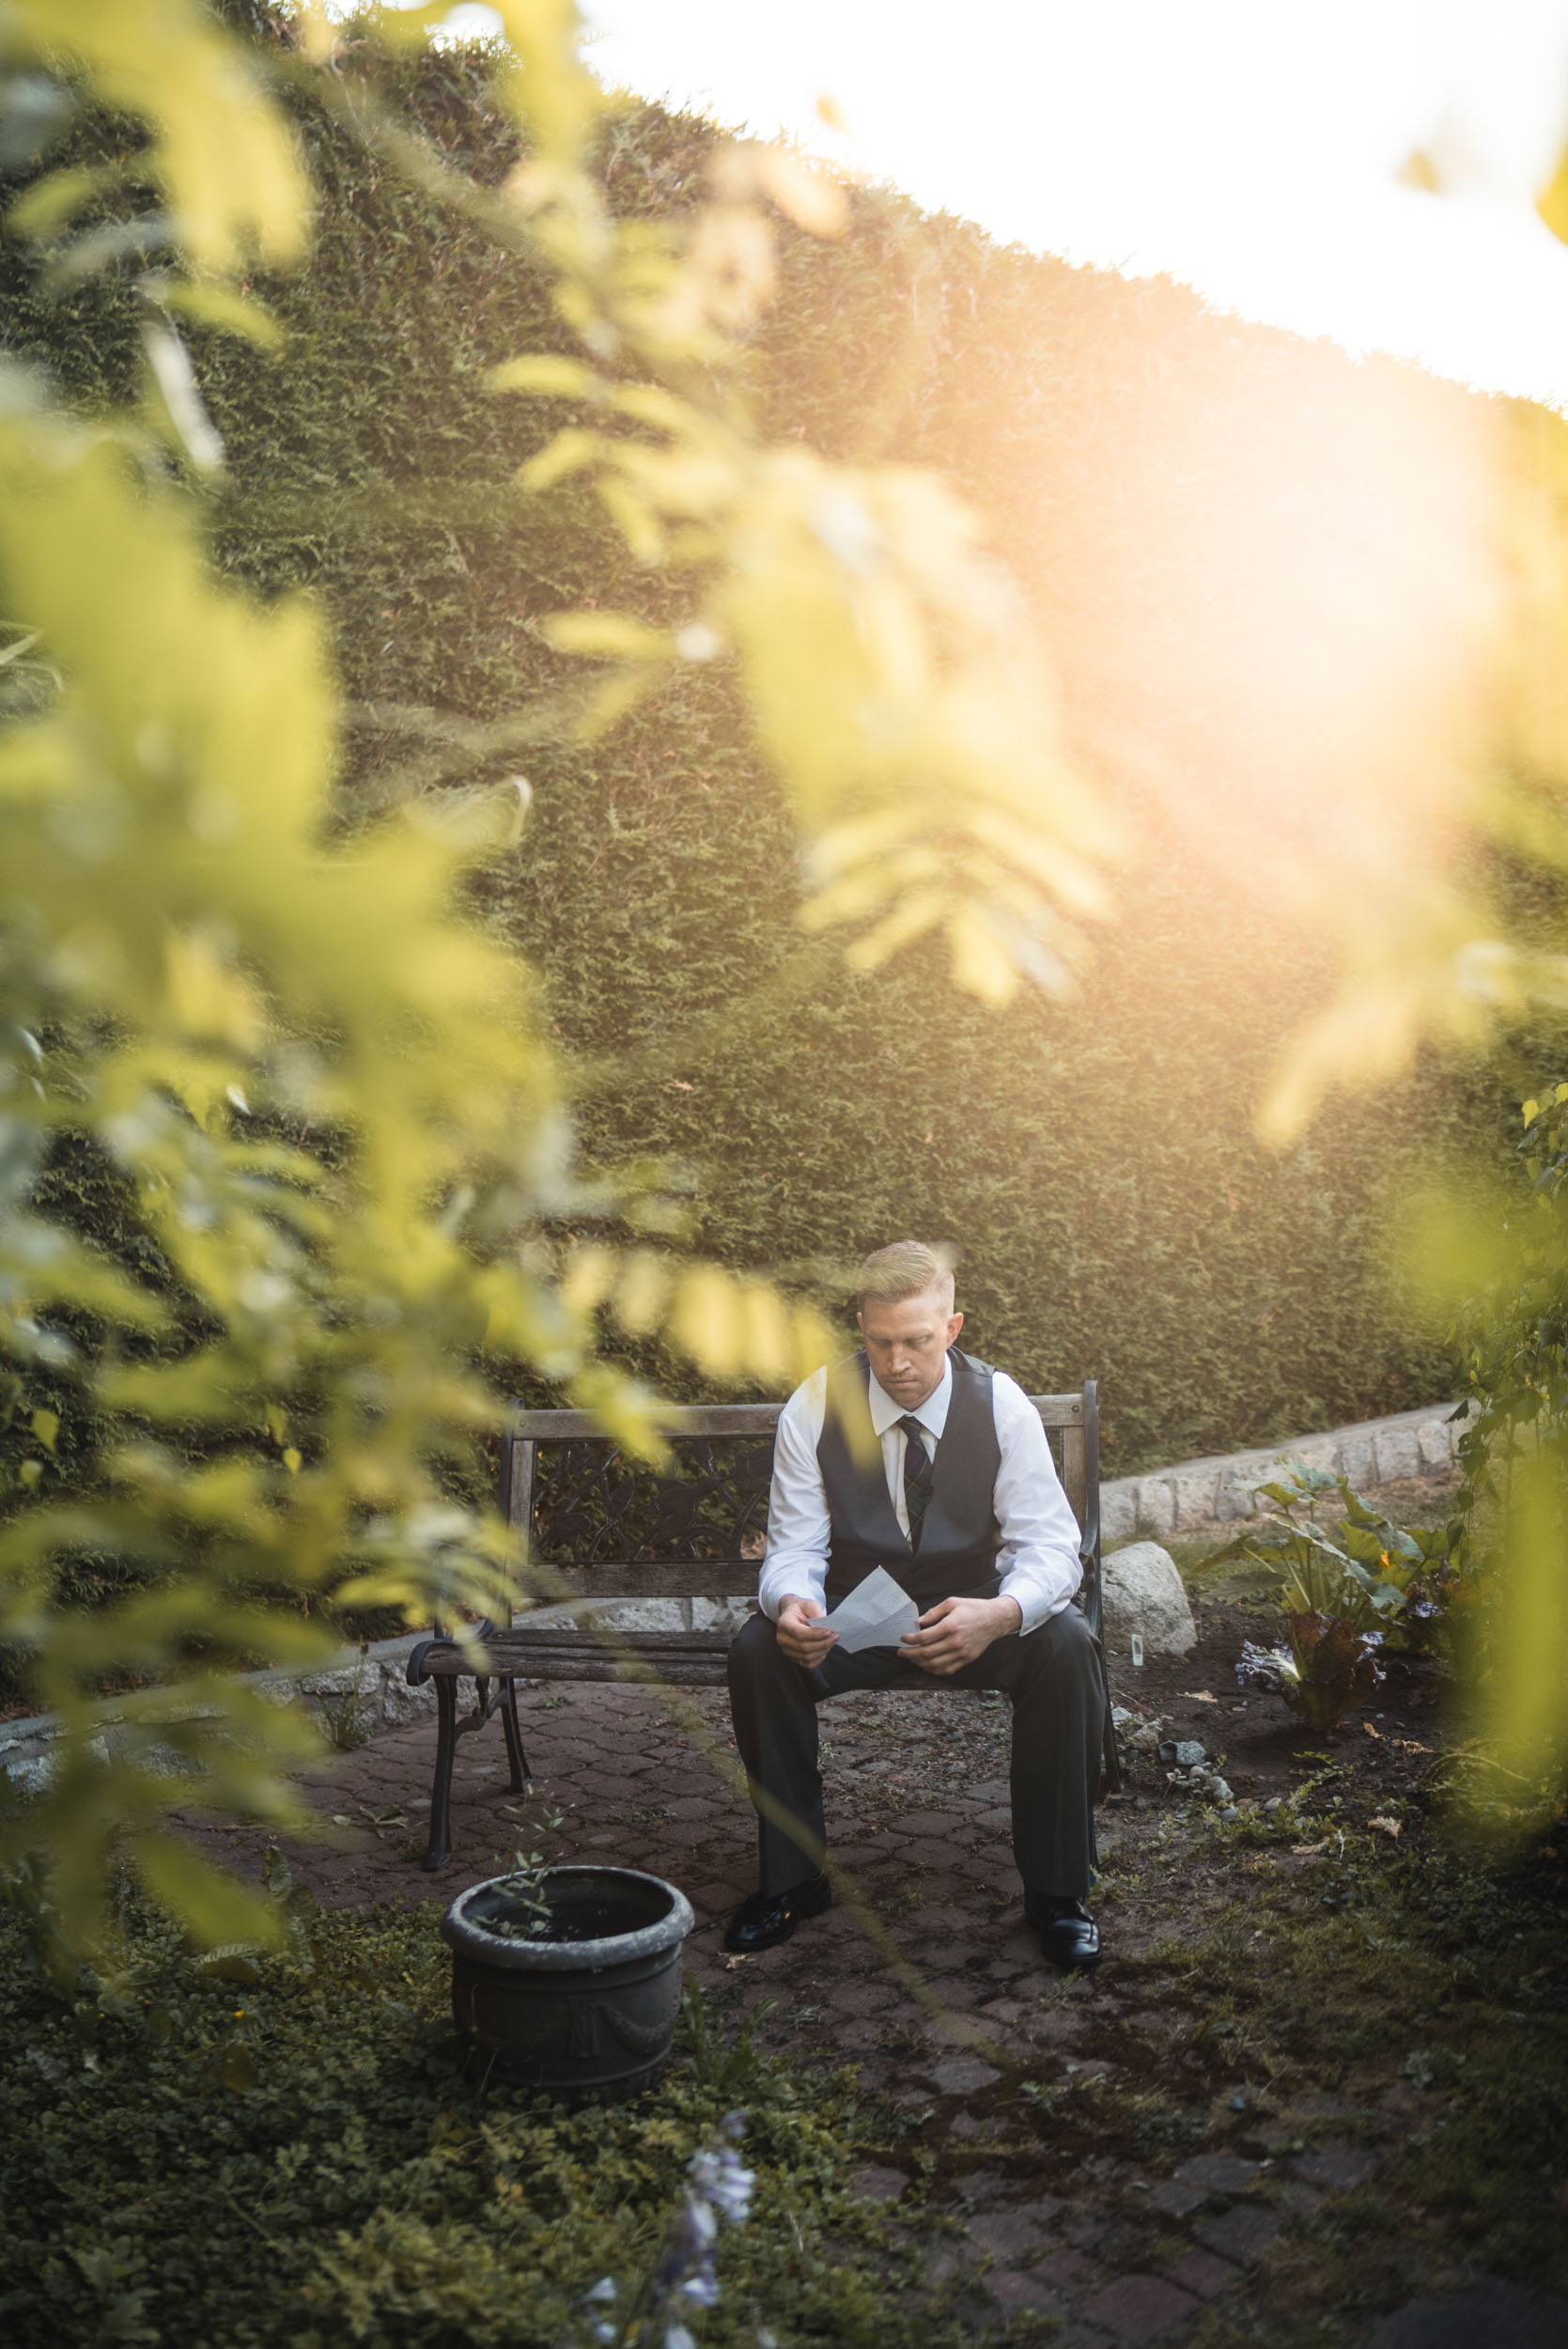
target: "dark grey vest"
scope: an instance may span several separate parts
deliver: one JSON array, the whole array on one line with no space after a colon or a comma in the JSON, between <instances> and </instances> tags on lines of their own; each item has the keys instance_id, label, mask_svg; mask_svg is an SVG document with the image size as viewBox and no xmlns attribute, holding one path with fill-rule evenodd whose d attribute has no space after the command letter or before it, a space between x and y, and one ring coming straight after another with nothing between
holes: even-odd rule
<instances>
[{"instance_id":1,"label":"dark grey vest","mask_svg":"<svg viewBox=\"0 0 1568 2349\"><path fill-rule=\"evenodd\" d=\"M869 1361L862 1351L829 1370L827 1412L816 1453L831 1520L826 1598L834 1607L879 1563L915 1599L923 1611L948 1595L993 1596L1000 1587L995 1563L1001 1534L994 1511L994 1486L1000 1460L992 1407L992 1367L954 1348L949 1355L953 1377L948 1416L934 1455L932 1493L924 1514L919 1553L912 1552L890 1501L881 1447L873 1431L868 1403ZM857 1427L862 1439L858 1451L846 1431Z\"/></svg>"}]
</instances>

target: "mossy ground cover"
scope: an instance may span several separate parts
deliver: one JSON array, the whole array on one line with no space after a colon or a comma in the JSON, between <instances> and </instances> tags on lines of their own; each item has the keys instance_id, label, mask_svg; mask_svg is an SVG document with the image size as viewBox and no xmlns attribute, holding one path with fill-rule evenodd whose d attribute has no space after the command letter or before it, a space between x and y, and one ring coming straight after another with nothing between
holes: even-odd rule
<instances>
[{"instance_id":1,"label":"mossy ground cover","mask_svg":"<svg viewBox=\"0 0 1568 2349\"><path fill-rule=\"evenodd\" d=\"M301 1914L289 1956L198 1963L157 1919L128 1906L118 1967L63 1994L39 1972L29 1934L16 1909L3 1918L0 2326L14 2343L162 2342L173 2349L327 2349L330 2343L557 2345L589 2339L573 2304L607 2274L634 2286L661 2249L691 2155L737 2106L749 2114L744 2156L759 2172L755 2217L725 2237L722 2301L701 2321L707 2343L753 2342L763 2323L780 2339L873 2344L941 2341L952 2329L924 2295L918 2329L895 2295L919 2266L892 2253L846 2186L862 2136L877 2126L851 2077L808 2080L721 2033L640 2102L567 2112L534 2093L466 2079L449 2020L449 1962L432 1909Z\"/></svg>"}]
</instances>

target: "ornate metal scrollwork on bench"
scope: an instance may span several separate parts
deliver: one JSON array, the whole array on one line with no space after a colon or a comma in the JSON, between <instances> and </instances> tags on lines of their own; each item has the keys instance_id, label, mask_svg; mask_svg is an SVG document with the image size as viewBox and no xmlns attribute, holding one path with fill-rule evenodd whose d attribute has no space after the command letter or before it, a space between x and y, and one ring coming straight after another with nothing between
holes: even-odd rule
<instances>
[{"instance_id":1,"label":"ornate metal scrollwork on bench","mask_svg":"<svg viewBox=\"0 0 1568 2349\"><path fill-rule=\"evenodd\" d=\"M765 1533L772 1453L771 1442L706 1437L676 1437L672 1443L678 1472L672 1474L635 1461L601 1438L541 1446L535 1470L532 1499L532 1554L542 1565L584 1571L610 1562L619 1565L656 1560L662 1565L705 1565L742 1558Z\"/></svg>"}]
</instances>

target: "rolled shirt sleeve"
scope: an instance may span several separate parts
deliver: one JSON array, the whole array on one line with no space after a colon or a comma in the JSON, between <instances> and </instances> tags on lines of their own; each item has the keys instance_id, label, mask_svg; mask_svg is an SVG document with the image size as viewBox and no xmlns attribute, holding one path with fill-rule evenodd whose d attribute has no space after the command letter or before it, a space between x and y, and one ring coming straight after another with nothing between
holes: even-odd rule
<instances>
[{"instance_id":1,"label":"rolled shirt sleeve","mask_svg":"<svg viewBox=\"0 0 1568 2349\"><path fill-rule=\"evenodd\" d=\"M766 1553L759 1581L759 1610L775 1622L782 1604L791 1596L823 1601L830 1555L831 1519L817 1454L826 1410L827 1372L825 1367L798 1388L781 1412L776 1430Z\"/></svg>"},{"instance_id":2,"label":"rolled shirt sleeve","mask_svg":"<svg viewBox=\"0 0 1568 2349\"><path fill-rule=\"evenodd\" d=\"M1031 1632L1068 1605L1081 1582L1080 1534L1059 1477L1040 1416L1017 1383L1000 1371L993 1374L993 1415L1001 1455L994 1491L994 1506L1002 1539L997 1561L1001 1594L1016 1600L1021 1612L1020 1633Z\"/></svg>"},{"instance_id":3,"label":"rolled shirt sleeve","mask_svg":"<svg viewBox=\"0 0 1568 2349\"><path fill-rule=\"evenodd\" d=\"M1020 1610L1020 1634L1032 1631L1068 1604L1081 1581L1079 1529L1068 1505L1039 1416L1017 1383L999 1371L992 1376L993 1415L1001 1455L993 1496L1001 1542L997 1561L1001 1595L1013 1598ZM783 1408L777 1426L765 1559L758 1583L760 1611L775 1622L781 1606L791 1595L823 1602L831 1543L831 1520L817 1456L826 1408L826 1369L800 1386Z\"/></svg>"}]
</instances>

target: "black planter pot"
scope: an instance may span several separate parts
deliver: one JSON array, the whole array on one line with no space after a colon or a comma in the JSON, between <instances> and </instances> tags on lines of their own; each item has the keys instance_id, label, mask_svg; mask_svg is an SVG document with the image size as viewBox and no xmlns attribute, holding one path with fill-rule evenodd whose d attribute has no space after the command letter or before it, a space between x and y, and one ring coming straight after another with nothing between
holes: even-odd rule
<instances>
[{"instance_id":1,"label":"black planter pot","mask_svg":"<svg viewBox=\"0 0 1568 2349\"><path fill-rule=\"evenodd\" d=\"M679 2004L681 1950L695 1922L690 1905L678 1889L651 1875L614 1867L567 1866L547 1870L540 1886L551 1916L551 1937L515 1939L489 1929L489 1922L512 1905L502 1879L486 1880L459 1895L442 1920L442 1934L454 1952L453 2003L456 2025L475 2063L544 2089L565 2100L624 2098L651 2084L667 2063Z\"/></svg>"}]
</instances>

